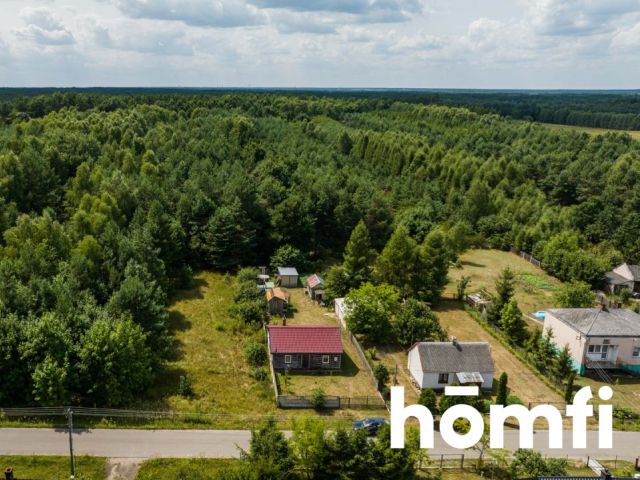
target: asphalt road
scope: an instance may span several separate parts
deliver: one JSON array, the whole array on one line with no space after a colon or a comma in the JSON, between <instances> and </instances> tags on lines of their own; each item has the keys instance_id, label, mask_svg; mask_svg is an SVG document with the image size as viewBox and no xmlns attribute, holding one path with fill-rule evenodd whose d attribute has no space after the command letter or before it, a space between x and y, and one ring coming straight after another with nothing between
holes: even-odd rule
<instances>
[{"instance_id":1,"label":"asphalt road","mask_svg":"<svg viewBox=\"0 0 640 480\"><path fill-rule=\"evenodd\" d=\"M74 430L74 447L77 454L124 458L177 457L233 458L239 455L238 447L248 449L251 432L240 430L137 430L95 429L95 430ZM69 450L68 434L66 430L31 428L1 428L0 433L0 455L67 455ZM601 459L611 459L616 457L633 461L640 455L640 432L614 432L614 448L610 450L597 449L597 432L588 432L587 449L571 449L571 432L565 432L563 444L567 447L561 450L552 450L548 448L547 431L538 431L535 436L534 448L548 456L566 456L578 458L589 456ZM430 455L461 453L471 456L475 453L470 451L463 452L447 447L436 432L436 446L430 450ZM512 450L518 447L518 431L505 431L505 446Z\"/></svg>"}]
</instances>

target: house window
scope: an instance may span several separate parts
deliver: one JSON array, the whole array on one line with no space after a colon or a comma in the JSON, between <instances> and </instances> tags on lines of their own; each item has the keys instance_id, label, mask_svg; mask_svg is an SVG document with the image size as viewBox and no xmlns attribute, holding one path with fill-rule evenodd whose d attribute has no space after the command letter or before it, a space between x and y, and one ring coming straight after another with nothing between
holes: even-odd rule
<instances>
[{"instance_id":1,"label":"house window","mask_svg":"<svg viewBox=\"0 0 640 480\"><path fill-rule=\"evenodd\" d=\"M323 355L322 358L322 363L325 364L329 364L330 360L330 356L328 355Z\"/></svg>"},{"instance_id":2,"label":"house window","mask_svg":"<svg viewBox=\"0 0 640 480\"><path fill-rule=\"evenodd\" d=\"M449 374L447 373L441 373L440 375L439 373L438 382L440 384L448 384L449 382Z\"/></svg>"},{"instance_id":3,"label":"house window","mask_svg":"<svg viewBox=\"0 0 640 480\"><path fill-rule=\"evenodd\" d=\"M589 345L588 349L588 353L601 353L602 349L602 345Z\"/></svg>"},{"instance_id":4,"label":"house window","mask_svg":"<svg viewBox=\"0 0 640 480\"><path fill-rule=\"evenodd\" d=\"M285 354L284 359L285 364L291 364L292 360L292 355L286 355Z\"/></svg>"},{"instance_id":5,"label":"house window","mask_svg":"<svg viewBox=\"0 0 640 480\"><path fill-rule=\"evenodd\" d=\"M634 347L633 350L632 356L636 358L640 358L640 347Z\"/></svg>"}]
</instances>

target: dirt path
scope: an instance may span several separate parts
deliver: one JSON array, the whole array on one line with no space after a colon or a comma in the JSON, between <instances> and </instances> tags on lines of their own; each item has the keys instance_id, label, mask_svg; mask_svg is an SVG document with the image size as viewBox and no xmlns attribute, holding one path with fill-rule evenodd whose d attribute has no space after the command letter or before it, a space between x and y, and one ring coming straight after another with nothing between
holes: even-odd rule
<instances>
[{"instance_id":1,"label":"dirt path","mask_svg":"<svg viewBox=\"0 0 640 480\"><path fill-rule=\"evenodd\" d=\"M460 308L456 302L450 301L444 301L435 310L440 320L441 325L446 328L450 336L456 336L459 341L485 341L490 344L496 369L496 378L503 372L507 373L510 390L522 400L526 402L541 403L562 402L562 398L535 375L532 371L510 352L497 340L487 332L464 310Z\"/></svg>"},{"instance_id":2,"label":"dirt path","mask_svg":"<svg viewBox=\"0 0 640 480\"><path fill-rule=\"evenodd\" d=\"M109 458L107 466L107 480L134 480L144 459L136 458Z\"/></svg>"}]
</instances>

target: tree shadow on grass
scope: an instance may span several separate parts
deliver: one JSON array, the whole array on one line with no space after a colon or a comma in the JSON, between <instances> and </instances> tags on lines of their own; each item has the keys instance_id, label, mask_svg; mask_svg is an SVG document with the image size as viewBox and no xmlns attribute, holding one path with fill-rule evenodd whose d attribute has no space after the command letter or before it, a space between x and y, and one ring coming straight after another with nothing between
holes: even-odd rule
<instances>
[{"instance_id":1,"label":"tree shadow on grass","mask_svg":"<svg viewBox=\"0 0 640 480\"><path fill-rule=\"evenodd\" d=\"M460 311L464 311L464 304L462 301L442 298L437 303L432 306L433 311L437 313L439 312Z\"/></svg>"},{"instance_id":2,"label":"tree shadow on grass","mask_svg":"<svg viewBox=\"0 0 640 480\"><path fill-rule=\"evenodd\" d=\"M203 289L209 285L205 278L199 278L193 277L188 288L175 291L171 298L171 304L180 301L198 299L204 299Z\"/></svg>"},{"instance_id":3,"label":"tree shadow on grass","mask_svg":"<svg viewBox=\"0 0 640 480\"><path fill-rule=\"evenodd\" d=\"M460 263L464 266L466 266L473 267L482 268L486 267L486 265L481 263L465 260Z\"/></svg>"},{"instance_id":4,"label":"tree shadow on grass","mask_svg":"<svg viewBox=\"0 0 640 480\"><path fill-rule=\"evenodd\" d=\"M180 367L170 366L164 366L157 372L157 376L155 382L149 389L146 394L146 401L151 402L155 408L166 410L172 409L169 404L167 398L173 395L177 394L180 382L180 377L188 375L186 370Z\"/></svg>"}]
</instances>

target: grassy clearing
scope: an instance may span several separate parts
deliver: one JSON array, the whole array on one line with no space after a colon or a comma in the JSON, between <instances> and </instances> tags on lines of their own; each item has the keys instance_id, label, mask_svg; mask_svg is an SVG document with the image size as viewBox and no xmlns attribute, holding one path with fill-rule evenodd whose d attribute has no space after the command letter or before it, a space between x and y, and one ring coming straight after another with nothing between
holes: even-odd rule
<instances>
[{"instance_id":1,"label":"grassy clearing","mask_svg":"<svg viewBox=\"0 0 640 480\"><path fill-rule=\"evenodd\" d=\"M463 275L472 279L466 291L470 293L485 289L491 292L495 292L494 284L496 279L502 270L507 267L511 268L516 275L515 297L530 327L542 328L542 323L530 317L533 312L548 308L553 305L553 296L556 290L562 284L559 280L547 274L541 269L510 252L482 249L474 249L467 252L460 257L462 269L451 269L449 273L450 280L445 291L445 296L454 297L456 290L456 284Z\"/></svg>"},{"instance_id":2,"label":"grassy clearing","mask_svg":"<svg viewBox=\"0 0 640 480\"><path fill-rule=\"evenodd\" d=\"M152 401L144 402L143 408L155 408L198 413L202 412L246 415L256 413L265 414L276 413L272 390L268 382L258 382L250 376L251 368L245 359L244 350L248 337L246 333L234 331L228 308L232 305L234 281L232 277L211 272L201 272L195 276L193 289L176 292L173 304L169 307L171 327L175 336L174 357L158 380L151 392ZM192 379L195 396L191 399L177 395L180 375L187 375Z\"/></svg>"},{"instance_id":3,"label":"grassy clearing","mask_svg":"<svg viewBox=\"0 0 640 480\"><path fill-rule=\"evenodd\" d=\"M490 345L496 369L495 376L496 380L505 371L509 378L509 386L512 393L516 395L525 402L539 403L556 402L561 402L562 398L531 371L527 366L508 350L494 337L490 334L467 313L461 306L459 302L451 301L443 301L435 309L442 326L447 329L449 335L456 336L459 341L487 341Z\"/></svg>"},{"instance_id":4,"label":"grassy clearing","mask_svg":"<svg viewBox=\"0 0 640 480\"><path fill-rule=\"evenodd\" d=\"M8 466L13 467L15 478L37 478L51 480L61 480L68 479L70 475L70 469L69 458L64 456L0 456L0 465L3 469ZM76 479L81 480L100 480L106 478L106 468L107 464L106 459L98 457L76 456Z\"/></svg>"},{"instance_id":5,"label":"grassy clearing","mask_svg":"<svg viewBox=\"0 0 640 480\"><path fill-rule=\"evenodd\" d=\"M599 135L609 133L625 133L629 134L632 138L636 139L640 139L640 131L630 131L607 129L602 128L586 127L569 125L565 125L544 123L539 124L551 129L556 130L574 130L574 131L587 133L591 135Z\"/></svg>"},{"instance_id":6,"label":"grassy clearing","mask_svg":"<svg viewBox=\"0 0 640 480\"><path fill-rule=\"evenodd\" d=\"M594 393L593 404L601 403L596 394L599 388L606 385L612 387L614 391L613 404L618 407L628 408L636 412L640 412L640 378L629 375L629 376L618 379L614 385L607 384L596 378L588 377L577 377L575 382L578 387L590 386ZM637 425L630 421L629 424L620 423L616 423L615 427L619 429L623 429L627 428L637 430Z\"/></svg>"},{"instance_id":7,"label":"grassy clearing","mask_svg":"<svg viewBox=\"0 0 640 480\"><path fill-rule=\"evenodd\" d=\"M238 459L217 459L194 458L190 459L154 459L143 463L135 480L213 480L217 479L219 474L237 464Z\"/></svg>"}]
</instances>

